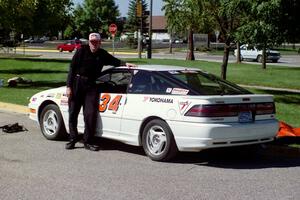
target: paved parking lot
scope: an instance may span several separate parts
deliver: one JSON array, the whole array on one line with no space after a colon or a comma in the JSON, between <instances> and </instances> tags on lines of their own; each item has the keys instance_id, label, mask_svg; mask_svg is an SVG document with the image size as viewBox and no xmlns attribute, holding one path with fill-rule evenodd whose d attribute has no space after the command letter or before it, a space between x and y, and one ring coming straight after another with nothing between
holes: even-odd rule
<instances>
[{"instance_id":1,"label":"paved parking lot","mask_svg":"<svg viewBox=\"0 0 300 200\"><path fill-rule=\"evenodd\" d=\"M198 153L188 153L180 154L173 162L167 163L154 162L147 158L141 148L126 145L108 140L99 140L98 143L102 146L102 150L98 152L92 152L84 149L82 144L78 144L75 150L68 151L64 149L65 141L49 141L44 138L36 124L28 119L27 115L4 111L0 111L0 126L9 123L18 122L26 127L29 131L9 134L0 131L0 189L1 199L9 200L72 199L154 199L170 200L195 199L262 199L266 200L283 199L299 199L300 192L299 188L300 182L300 156L290 156L286 154L273 154L269 148L234 148L205 151Z\"/></svg>"}]
</instances>

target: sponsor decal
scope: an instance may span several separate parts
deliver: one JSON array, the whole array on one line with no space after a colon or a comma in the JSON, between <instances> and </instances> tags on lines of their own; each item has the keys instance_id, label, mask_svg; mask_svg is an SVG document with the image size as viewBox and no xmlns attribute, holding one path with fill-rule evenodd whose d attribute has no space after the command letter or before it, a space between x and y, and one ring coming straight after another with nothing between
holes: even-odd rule
<instances>
[{"instance_id":1,"label":"sponsor decal","mask_svg":"<svg viewBox=\"0 0 300 200\"><path fill-rule=\"evenodd\" d=\"M145 98L144 96L143 102L144 102L148 101L150 97L146 96Z\"/></svg>"},{"instance_id":2,"label":"sponsor decal","mask_svg":"<svg viewBox=\"0 0 300 200\"><path fill-rule=\"evenodd\" d=\"M189 90L181 88L173 88L171 94L180 95L187 95L189 91Z\"/></svg>"},{"instance_id":3,"label":"sponsor decal","mask_svg":"<svg viewBox=\"0 0 300 200\"><path fill-rule=\"evenodd\" d=\"M100 98L99 108L99 112L105 112L106 110L110 110L116 113L120 105L120 102L122 98L122 95L116 95L115 97L111 97L111 95L107 93L105 94L103 94Z\"/></svg>"},{"instance_id":4,"label":"sponsor decal","mask_svg":"<svg viewBox=\"0 0 300 200\"><path fill-rule=\"evenodd\" d=\"M185 113L185 112L190 105L192 103L188 101L182 101L184 102L179 102L179 109L181 114Z\"/></svg>"},{"instance_id":5,"label":"sponsor decal","mask_svg":"<svg viewBox=\"0 0 300 200\"><path fill-rule=\"evenodd\" d=\"M148 102L163 103L173 103L173 99L167 98L154 97L144 96L143 98L143 102Z\"/></svg>"},{"instance_id":6,"label":"sponsor decal","mask_svg":"<svg viewBox=\"0 0 300 200\"><path fill-rule=\"evenodd\" d=\"M173 99L165 98L151 97L149 98L149 102L164 103L173 103Z\"/></svg>"},{"instance_id":7,"label":"sponsor decal","mask_svg":"<svg viewBox=\"0 0 300 200\"><path fill-rule=\"evenodd\" d=\"M172 92L172 88L167 88L166 91L166 93L171 93Z\"/></svg>"}]
</instances>

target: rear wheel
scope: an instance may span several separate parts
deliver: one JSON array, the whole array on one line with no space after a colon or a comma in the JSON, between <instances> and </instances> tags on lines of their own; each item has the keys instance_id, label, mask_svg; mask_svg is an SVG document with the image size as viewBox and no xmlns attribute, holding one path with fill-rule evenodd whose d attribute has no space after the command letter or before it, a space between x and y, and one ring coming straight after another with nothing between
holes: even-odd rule
<instances>
[{"instance_id":1,"label":"rear wheel","mask_svg":"<svg viewBox=\"0 0 300 200\"><path fill-rule=\"evenodd\" d=\"M178 150L172 132L167 123L161 120L157 119L156 119L149 122L148 123L145 127L143 131L142 140L143 147L146 154L151 159L155 161L168 161L174 157L177 154Z\"/></svg>"},{"instance_id":2,"label":"rear wheel","mask_svg":"<svg viewBox=\"0 0 300 200\"><path fill-rule=\"evenodd\" d=\"M67 135L65 127L61 113L59 110L58 106L54 105L55 104L51 104L49 105L48 105L42 110L40 118L40 125L42 132L44 136L45 137L50 140L55 140L64 139L68 136Z\"/></svg>"}]
</instances>

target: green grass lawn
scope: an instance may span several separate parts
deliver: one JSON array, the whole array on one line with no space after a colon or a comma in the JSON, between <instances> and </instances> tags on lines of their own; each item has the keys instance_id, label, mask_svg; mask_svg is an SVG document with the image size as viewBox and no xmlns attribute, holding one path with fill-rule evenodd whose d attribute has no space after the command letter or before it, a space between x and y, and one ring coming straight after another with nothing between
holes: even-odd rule
<instances>
[{"instance_id":1,"label":"green grass lawn","mask_svg":"<svg viewBox=\"0 0 300 200\"><path fill-rule=\"evenodd\" d=\"M6 85L0 88L0 101L14 103L22 105L27 105L30 97L37 92L47 89L66 85L65 84L70 61L56 60L43 60L39 59L31 60L9 59L0 59L0 79L4 79L5 83L6 83L8 79L17 76L33 80L32 84L25 84L19 85L15 88L11 88ZM261 65L245 64L229 64L228 67L227 80L240 84L249 85L255 85L275 87L296 89L300 89L300 83L299 79L300 75L300 68L291 68L268 65L266 70L261 69ZM251 90L256 93L266 93L274 95L277 109L277 118L288 123L293 126L300 127L300 94L294 93L265 90ZM177 60L159 59L125 59L129 62L140 64L156 64L175 65L193 67L197 67L220 76L220 63L214 62Z\"/></svg>"}]
</instances>

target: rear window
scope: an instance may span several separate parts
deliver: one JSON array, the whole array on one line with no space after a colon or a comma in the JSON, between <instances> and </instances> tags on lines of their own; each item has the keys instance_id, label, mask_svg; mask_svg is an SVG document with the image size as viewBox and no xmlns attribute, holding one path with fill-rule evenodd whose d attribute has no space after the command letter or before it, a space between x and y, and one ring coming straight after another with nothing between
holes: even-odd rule
<instances>
[{"instance_id":1,"label":"rear window","mask_svg":"<svg viewBox=\"0 0 300 200\"><path fill-rule=\"evenodd\" d=\"M194 91L199 94L206 95L229 95L246 94L250 94L251 92L234 84L227 81L221 79L211 74L195 70L184 70L180 71L172 71L164 72L165 75L173 78L185 84L189 88L190 88Z\"/></svg>"}]
</instances>

